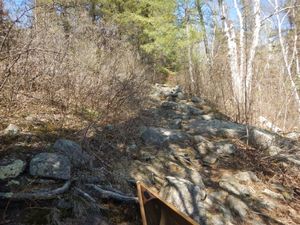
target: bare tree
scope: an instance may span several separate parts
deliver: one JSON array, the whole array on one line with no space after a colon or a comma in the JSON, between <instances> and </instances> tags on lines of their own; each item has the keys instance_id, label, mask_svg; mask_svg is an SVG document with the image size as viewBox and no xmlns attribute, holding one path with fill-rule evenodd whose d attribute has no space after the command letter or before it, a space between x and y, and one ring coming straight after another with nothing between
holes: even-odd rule
<instances>
[{"instance_id":1,"label":"bare tree","mask_svg":"<svg viewBox=\"0 0 300 225\"><path fill-rule=\"evenodd\" d=\"M246 46L245 25L244 18L237 0L234 0L234 6L239 22L239 38L236 37L236 31L233 23L229 18L226 2L222 2L222 16L225 35L226 33L228 48L228 53L230 64L232 82L232 86L233 92L237 107L242 110L247 121L247 115L250 108L250 101L252 85L253 75L253 67L254 59L258 43L259 38L259 34L261 26L260 17L260 0L252 0L253 4L254 24L253 32L251 37L252 41L249 50L249 54L246 50Z\"/></svg>"},{"instance_id":2,"label":"bare tree","mask_svg":"<svg viewBox=\"0 0 300 225\"><path fill-rule=\"evenodd\" d=\"M298 52L297 48L298 36L296 24L294 26L293 39L291 47L288 45L287 38L283 33L283 26L286 21L287 17L291 14L295 14L295 7L286 7L280 6L278 0L268 0L269 4L273 7L274 11L273 15L275 15L275 25L277 29L278 36L281 50L282 57L286 74L290 82L292 95L297 103L297 109L299 116L299 123L300 121L300 98L294 78L292 71L293 64L296 64L297 72L299 69ZM284 14L277 13L277 11L280 11ZM282 12L280 8L285 8ZM296 1L292 4L295 5Z\"/></svg>"},{"instance_id":3,"label":"bare tree","mask_svg":"<svg viewBox=\"0 0 300 225\"><path fill-rule=\"evenodd\" d=\"M185 9L184 7L185 15L185 20L186 24L185 25L185 29L187 40L187 53L188 63L188 67L190 82L190 91L193 92L195 91L195 86L196 86L193 69L192 52L191 40L190 35L190 16L189 1L187 0L185 2Z\"/></svg>"}]
</instances>

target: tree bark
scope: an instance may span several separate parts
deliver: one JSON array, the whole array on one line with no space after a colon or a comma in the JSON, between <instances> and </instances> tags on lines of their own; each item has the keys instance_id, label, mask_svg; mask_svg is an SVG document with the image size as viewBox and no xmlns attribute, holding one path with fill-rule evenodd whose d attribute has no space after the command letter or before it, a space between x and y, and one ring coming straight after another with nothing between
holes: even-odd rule
<instances>
[{"instance_id":1,"label":"tree bark","mask_svg":"<svg viewBox=\"0 0 300 225\"><path fill-rule=\"evenodd\" d=\"M188 67L190 82L190 91L193 93L195 90L195 81L193 71L192 53L192 49L190 41L190 19L188 3L186 2L185 8L185 12L186 22L185 28L187 40L187 51L188 63Z\"/></svg>"},{"instance_id":2,"label":"tree bark","mask_svg":"<svg viewBox=\"0 0 300 225\"><path fill-rule=\"evenodd\" d=\"M208 44L207 33L204 20L204 16L203 14L200 0L196 0L196 5L199 17L201 27L204 34L203 33L203 38L205 50L206 55L209 60L210 58L210 53Z\"/></svg>"}]
</instances>

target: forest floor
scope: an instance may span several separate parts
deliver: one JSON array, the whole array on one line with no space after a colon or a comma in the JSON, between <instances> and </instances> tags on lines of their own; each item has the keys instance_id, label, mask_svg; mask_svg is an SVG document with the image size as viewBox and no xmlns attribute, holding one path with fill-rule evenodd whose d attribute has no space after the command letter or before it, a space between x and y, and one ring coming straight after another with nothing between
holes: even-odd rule
<instances>
[{"instance_id":1,"label":"forest floor","mask_svg":"<svg viewBox=\"0 0 300 225\"><path fill-rule=\"evenodd\" d=\"M270 145L265 148L264 144L277 135L263 131L256 143L249 144L243 137L243 126L232 122L225 116L213 109L211 105L199 98L189 98L175 88L157 84L150 95L145 108L129 119L120 123L105 125L91 124L87 119L88 115L82 114L61 113L59 109L30 102L27 109L8 113L7 109L0 114L0 130L3 130L0 137L0 167L3 168L17 158L27 164L17 176L0 178L0 220L0 224L118 224L142 224L138 204L126 203L98 196L86 187L86 183L96 184L105 189L123 193L129 196L136 196L136 188L134 182L141 180L152 189L201 224L300 224L300 180L298 158L291 158L292 154L298 156L300 152L299 142L283 138L286 146ZM26 193L41 189L51 189L64 182L56 178L32 176L29 166L33 157L42 152L56 153L52 146L60 138L72 140L81 146L83 151L92 159L94 165L77 168L72 164L71 179L72 183L68 191L49 200L34 199L12 199L1 194L6 193ZM182 193L181 204L173 198L177 193L169 187L170 176L179 182L183 180L205 192L205 198L198 200L196 205L190 204L195 196ZM4 129L10 124L16 125L12 133L7 133ZM78 187L92 198L82 197L78 192ZM187 204L186 208L182 208L182 204Z\"/></svg>"}]
</instances>

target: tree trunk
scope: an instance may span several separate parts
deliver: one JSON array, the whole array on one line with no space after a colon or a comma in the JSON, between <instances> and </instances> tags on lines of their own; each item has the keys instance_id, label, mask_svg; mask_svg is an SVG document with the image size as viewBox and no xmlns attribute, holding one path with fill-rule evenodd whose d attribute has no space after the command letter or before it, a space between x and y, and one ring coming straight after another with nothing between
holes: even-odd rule
<instances>
[{"instance_id":1,"label":"tree trunk","mask_svg":"<svg viewBox=\"0 0 300 225\"><path fill-rule=\"evenodd\" d=\"M196 5L199 17L201 27L204 34L203 33L203 38L205 50L206 55L209 60L210 58L210 53L208 45L207 33L205 25L204 18L201 6L200 0L196 0Z\"/></svg>"},{"instance_id":2,"label":"tree trunk","mask_svg":"<svg viewBox=\"0 0 300 225\"><path fill-rule=\"evenodd\" d=\"M246 107L246 111L248 111L250 107L250 99L252 90L253 70L254 59L256 52L257 47L258 45L260 29L261 29L260 9L260 0L252 0L254 1L253 8L255 15L254 30L253 32L252 41L249 52L249 56L246 58L248 59L247 64L246 73L247 71L245 83L246 89L246 97L247 103L245 107Z\"/></svg>"},{"instance_id":3,"label":"tree trunk","mask_svg":"<svg viewBox=\"0 0 300 225\"><path fill-rule=\"evenodd\" d=\"M185 28L187 40L187 45L188 69L190 81L190 91L193 93L195 90L195 81L193 71L192 53L192 47L190 41L190 20L189 9L188 2L186 2L185 9L186 24Z\"/></svg>"},{"instance_id":4,"label":"tree trunk","mask_svg":"<svg viewBox=\"0 0 300 225\"><path fill-rule=\"evenodd\" d=\"M285 69L287 73L288 78L290 82L292 91L292 95L293 95L297 105L297 109L299 116L299 123L300 121L300 97L298 92L297 87L292 74L292 64L295 58L296 51L297 47L297 41L298 37L296 32L294 38L294 45L292 51L292 57L293 58L289 59L289 54L286 41L285 40L282 34L282 25L285 19L289 12L287 12L281 19L279 14L276 14L277 27L280 45L281 47L282 56L284 61ZM279 7L278 0L275 0L275 10L278 10Z\"/></svg>"}]
</instances>

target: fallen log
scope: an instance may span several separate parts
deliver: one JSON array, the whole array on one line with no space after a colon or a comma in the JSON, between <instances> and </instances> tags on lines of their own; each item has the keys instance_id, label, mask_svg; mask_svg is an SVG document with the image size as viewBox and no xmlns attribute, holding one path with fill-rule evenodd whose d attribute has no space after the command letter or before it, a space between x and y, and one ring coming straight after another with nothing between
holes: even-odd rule
<instances>
[{"instance_id":1,"label":"fallen log","mask_svg":"<svg viewBox=\"0 0 300 225\"><path fill-rule=\"evenodd\" d=\"M128 196L124 194L119 192L115 192L107 190L105 190L94 184L86 184L86 186L91 188L95 191L100 194L101 198L110 199L111 199L122 202L129 203L138 203L138 198L136 197Z\"/></svg>"},{"instance_id":2,"label":"fallen log","mask_svg":"<svg viewBox=\"0 0 300 225\"><path fill-rule=\"evenodd\" d=\"M54 198L59 195L64 193L68 190L69 190L71 183L71 181L68 181L64 183L64 185L56 189L50 190L42 190L31 192L19 192L15 193L11 192L0 192L0 199L20 200L39 200L50 199Z\"/></svg>"}]
</instances>

